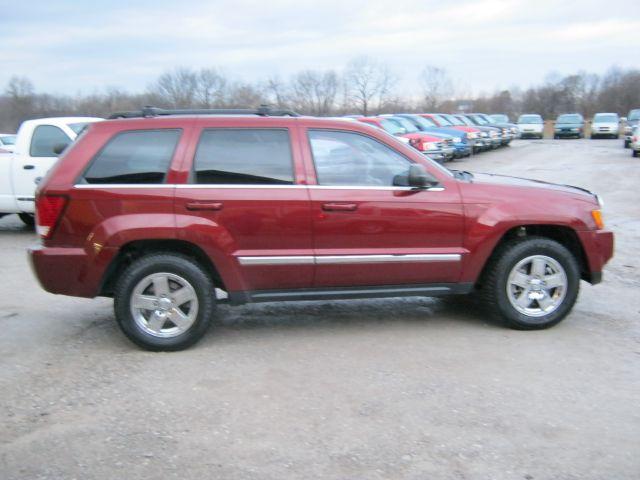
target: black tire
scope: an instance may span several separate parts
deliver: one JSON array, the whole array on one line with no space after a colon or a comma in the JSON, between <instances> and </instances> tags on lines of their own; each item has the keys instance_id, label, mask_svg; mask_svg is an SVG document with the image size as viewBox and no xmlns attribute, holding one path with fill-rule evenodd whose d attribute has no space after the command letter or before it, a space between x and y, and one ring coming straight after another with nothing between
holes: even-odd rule
<instances>
[{"instance_id":1,"label":"black tire","mask_svg":"<svg viewBox=\"0 0 640 480\"><path fill-rule=\"evenodd\" d=\"M215 309L215 287L210 277L206 272L196 261L189 257L181 255L166 253L156 253L147 255L138 259L126 268L117 281L114 291L114 309L117 321L122 331L129 339L142 348L153 351L176 351L184 349L196 343L206 332L210 325ZM177 275L186 281L194 290L197 298L198 310L193 323L187 330L177 335L166 338L155 336L145 331L136 321L131 311L131 297L136 286L145 278L155 273L165 273Z\"/></svg>"},{"instance_id":2,"label":"black tire","mask_svg":"<svg viewBox=\"0 0 640 480\"><path fill-rule=\"evenodd\" d=\"M632 157L638 157L638 151L634 149L632 151Z\"/></svg>"},{"instance_id":3,"label":"black tire","mask_svg":"<svg viewBox=\"0 0 640 480\"><path fill-rule=\"evenodd\" d=\"M494 254L484 273L480 292L485 306L491 315L506 323L511 328L521 330L534 330L548 328L558 323L567 316L575 303L579 292L580 272L577 260L569 250L558 242L542 237L527 237L509 241L500 246ZM563 299L556 309L545 315L535 317L521 313L510 302L507 292L507 282L512 269L522 260L535 255L546 256L556 261L563 269L567 279L566 293Z\"/></svg>"},{"instance_id":4,"label":"black tire","mask_svg":"<svg viewBox=\"0 0 640 480\"><path fill-rule=\"evenodd\" d=\"M624 144L624 148L626 149L630 147L630 141L629 141L625 139Z\"/></svg>"},{"instance_id":5,"label":"black tire","mask_svg":"<svg viewBox=\"0 0 640 480\"><path fill-rule=\"evenodd\" d=\"M21 221L27 226L33 228L35 225L35 219L33 214L25 213L19 213L18 215Z\"/></svg>"}]
</instances>

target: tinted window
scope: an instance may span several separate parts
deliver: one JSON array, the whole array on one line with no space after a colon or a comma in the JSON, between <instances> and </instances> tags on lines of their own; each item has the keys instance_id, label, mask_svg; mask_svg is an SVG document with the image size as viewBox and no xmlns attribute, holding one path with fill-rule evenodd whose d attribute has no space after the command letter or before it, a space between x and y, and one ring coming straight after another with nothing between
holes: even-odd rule
<instances>
[{"instance_id":1,"label":"tinted window","mask_svg":"<svg viewBox=\"0 0 640 480\"><path fill-rule=\"evenodd\" d=\"M555 120L559 123L582 123L583 121L582 116L577 114L564 114L566 115L561 115Z\"/></svg>"},{"instance_id":2,"label":"tinted window","mask_svg":"<svg viewBox=\"0 0 640 480\"><path fill-rule=\"evenodd\" d=\"M66 146L71 143L71 139L60 128L50 125L40 125L35 128L32 138L30 149L30 156L35 157L54 157L58 155L53 151L56 146L61 145Z\"/></svg>"},{"instance_id":3,"label":"tinted window","mask_svg":"<svg viewBox=\"0 0 640 480\"><path fill-rule=\"evenodd\" d=\"M317 130L309 130L309 137L316 169L317 178L320 185L333 186L380 186L387 187L392 186L395 175L406 175L412 162L385 145L369 137L355 133Z\"/></svg>"},{"instance_id":4,"label":"tinted window","mask_svg":"<svg viewBox=\"0 0 640 480\"><path fill-rule=\"evenodd\" d=\"M199 184L293 184L293 172L291 151L288 131L271 129L207 129L201 135L194 161L195 182Z\"/></svg>"},{"instance_id":5,"label":"tinted window","mask_svg":"<svg viewBox=\"0 0 640 480\"><path fill-rule=\"evenodd\" d=\"M123 132L112 138L102 150L96 156L85 174L84 179L87 183L94 184L156 184L163 183L181 132L180 130L156 130L152 131L133 131Z\"/></svg>"},{"instance_id":6,"label":"tinted window","mask_svg":"<svg viewBox=\"0 0 640 480\"><path fill-rule=\"evenodd\" d=\"M79 122L77 123L73 123L67 124L76 134L77 135L81 133L86 127L89 123L90 122Z\"/></svg>"}]
</instances>

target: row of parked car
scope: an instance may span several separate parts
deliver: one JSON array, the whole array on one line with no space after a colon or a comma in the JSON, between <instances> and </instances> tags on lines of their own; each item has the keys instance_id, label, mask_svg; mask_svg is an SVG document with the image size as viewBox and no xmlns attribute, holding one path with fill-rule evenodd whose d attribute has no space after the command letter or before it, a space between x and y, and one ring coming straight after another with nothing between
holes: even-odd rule
<instances>
[{"instance_id":1,"label":"row of parked car","mask_svg":"<svg viewBox=\"0 0 640 480\"><path fill-rule=\"evenodd\" d=\"M445 162L458 158L508 145L519 133L517 125L509 122L497 121L489 115L480 113L458 114L430 113L412 114L403 113L375 116L358 116L354 115L345 117L374 126L395 136L399 139L439 162Z\"/></svg>"}]
</instances>

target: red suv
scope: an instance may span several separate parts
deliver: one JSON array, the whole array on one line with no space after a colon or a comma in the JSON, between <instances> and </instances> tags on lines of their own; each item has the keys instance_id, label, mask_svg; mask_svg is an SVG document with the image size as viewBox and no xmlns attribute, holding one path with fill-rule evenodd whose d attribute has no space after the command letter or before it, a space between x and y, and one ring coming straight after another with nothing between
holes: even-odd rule
<instances>
[{"instance_id":1,"label":"red suv","mask_svg":"<svg viewBox=\"0 0 640 480\"><path fill-rule=\"evenodd\" d=\"M577 298L580 278L596 284L613 251L613 233L603 230L599 197L583 189L516 178L448 170L392 136L372 126L347 120L300 117L291 112L270 110L168 111L150 108L113 115L113 120L91 124L42 181L37 194L37 229L43 241L29 251L33 268L44 289L52 293L84 297L113 296L116 318L124 333L139 346L155 350L181 350L202 337L213 316L217 292L232 304L273 301L412 296L477 293L490 309L515 329L537 329L554 325L568 314Z\"/></svg>"}]
</instances>

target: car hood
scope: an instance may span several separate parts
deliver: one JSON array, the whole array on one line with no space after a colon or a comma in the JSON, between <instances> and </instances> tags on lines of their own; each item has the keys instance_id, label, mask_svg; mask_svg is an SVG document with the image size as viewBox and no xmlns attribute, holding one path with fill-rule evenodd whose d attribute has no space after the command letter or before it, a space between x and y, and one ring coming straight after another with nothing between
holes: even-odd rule
<instances>
[{"instance_id":1,"label":"car hood","mask_svg":"<svg viewBox=\"0 0 640 480\"><path fill-rule=\"evenodd\" d=\"M593 201L597 202L595 194L584 188L562 184L557 184L539 180L510 176L487 173L474 173L470 182L481 185L485 185L493 187L511 187L532 188L570 194L586 201Z\"/></svg>"}]
</instances>

